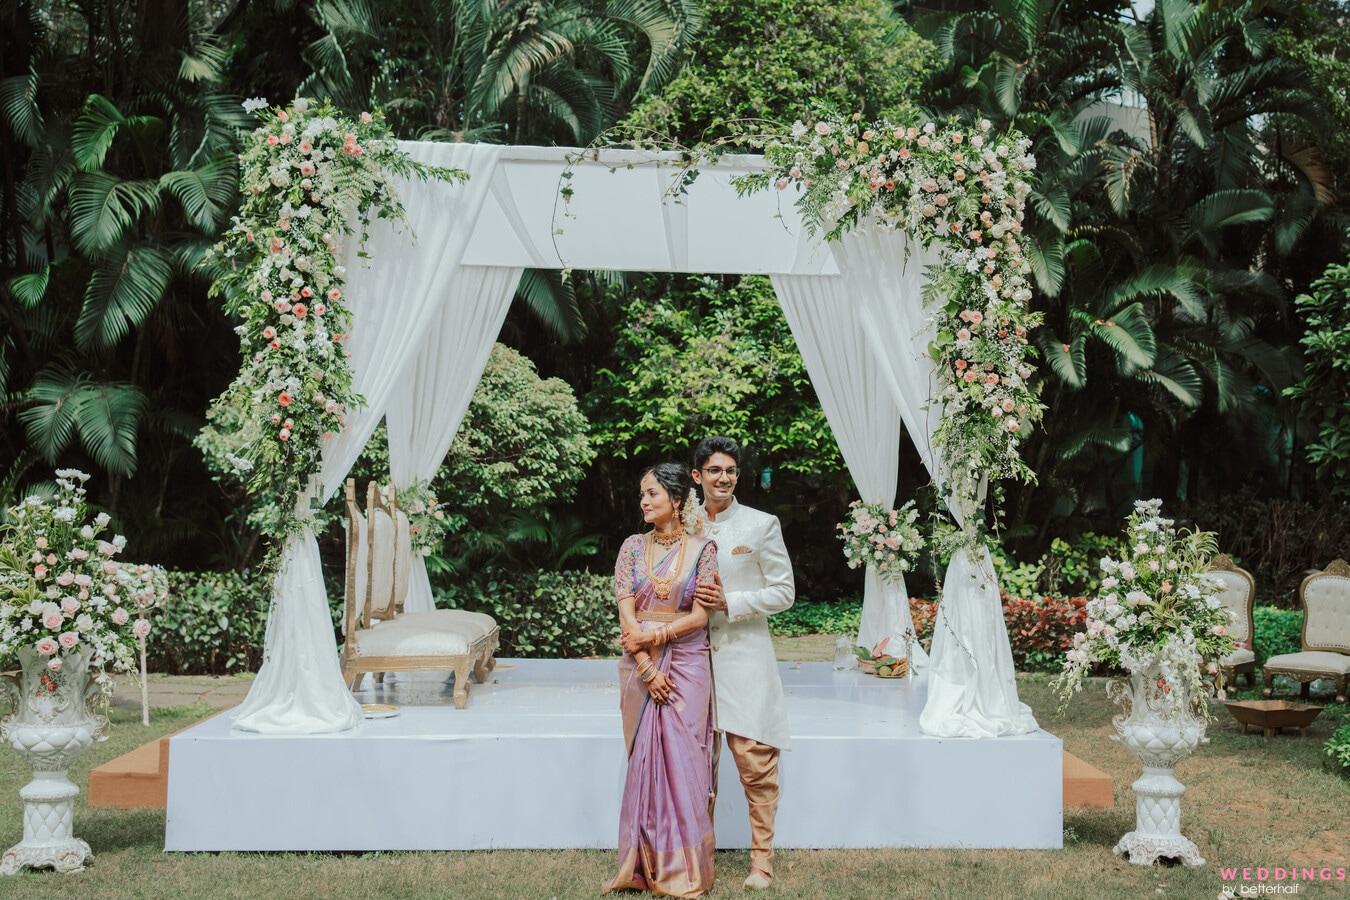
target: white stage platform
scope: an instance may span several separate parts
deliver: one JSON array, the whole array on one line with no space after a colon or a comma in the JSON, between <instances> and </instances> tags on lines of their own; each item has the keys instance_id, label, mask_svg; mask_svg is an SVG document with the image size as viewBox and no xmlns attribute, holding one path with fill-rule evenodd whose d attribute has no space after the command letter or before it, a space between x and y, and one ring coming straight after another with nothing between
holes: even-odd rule
<instances>
[{"instance_id":1,"label":"white stage platform","mask_svg":"<svg viewBox=\"0 0 1350 900\"><path fill-rule=\"evenodd\" d=\"M362 701L404 703L400 717L367 721L354 733L318 736L262 736L230 733L230 712L200 723L170 739L166 851L333 851L615 847L624 766L615 662L600 660L501 660L489 684L472 686L468 710L450 706L450 685L441 680L417 680L361 694ZM794 747L782 756L777 846L788 848L877 847L1058 848L1062 846L1062 741L1046 732L989 740L937 739L921 734L917 719L924 700L924 679L890 681L832 669L828 663L781 664ZM749 837L745 803L730 754L723 752L716 822L719 848L745 848Z\"/></svg>"}]
</instances>

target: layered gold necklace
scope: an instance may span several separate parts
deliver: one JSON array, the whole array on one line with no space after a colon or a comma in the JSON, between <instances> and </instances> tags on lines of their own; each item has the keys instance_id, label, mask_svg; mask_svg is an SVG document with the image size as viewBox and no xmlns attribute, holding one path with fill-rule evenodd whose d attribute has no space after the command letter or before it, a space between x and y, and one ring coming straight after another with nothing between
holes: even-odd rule
<instances>
[{"instance_id":1,"label":"layered gold necklace","mask_svg":"<svg viewBox=\"0 0 1350 900\"><path fill-rule=\"evenodd\" d=\"M646 574L653 585L655 594L659 600L664 601L668 600L673 585L682 572L687 548L687 540L683 533L677 534L672 541L660 541L654 532L649 532L646 547ZM655 549L659 541L665 546L673 545L678 540L680 547L676 562L668 577L659 577L654 574L655 558Z\"/></svg>"}]
</instances>

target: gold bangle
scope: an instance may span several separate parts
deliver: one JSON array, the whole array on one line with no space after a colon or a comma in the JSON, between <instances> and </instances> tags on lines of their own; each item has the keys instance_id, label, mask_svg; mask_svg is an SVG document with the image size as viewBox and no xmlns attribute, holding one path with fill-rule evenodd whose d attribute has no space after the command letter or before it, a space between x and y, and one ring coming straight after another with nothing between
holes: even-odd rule
<instances>
[{"instance_id":1,"label":"gold bangle","mask_svg":"<svg viewBox=\"0 0 1350 900\"><path fill-rule=\"evenodd\" d=\"M654 666L652 668L643 672L639 672L639 676L643 683L651 683L655 679L657 672Z\"/></svg>"},{"instance_id":2,"label":"gold bangle","mask_svg":"<svg viewBox=\"0 0 1350 900\"><path fill-rule=\"evenodd\" d=\"M662 643L667 644L673 641L675 636L673 629L670 624L662 624Z\"/></svg>"}]
</instances>

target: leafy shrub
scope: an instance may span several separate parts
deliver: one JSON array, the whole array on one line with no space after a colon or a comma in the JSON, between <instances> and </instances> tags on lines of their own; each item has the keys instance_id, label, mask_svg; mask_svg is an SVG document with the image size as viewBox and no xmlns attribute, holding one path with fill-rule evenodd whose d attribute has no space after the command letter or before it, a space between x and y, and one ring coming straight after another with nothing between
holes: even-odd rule
<instances>
[{"instance_id":1,"label":"leafy shrub","mask_svg":"<svg viewBox=\"0 0 1350 900\"><path fill-rule=\"evenodd\" d=\"M451 532L460 532L470 525L478 529L497 516L502 509L537 510L573 496L577 485L596 455L588 436L589 426L569 385L557 378L541 379L531 361L506 345L495 344L447 455L432 482L432 489L452 517ZM367 444L352 471L361 499L369 479L388 481L389 471L387 434L381 424Z\"/></svg>"},{"instance_id":2,"label":"leafy shrub","mask_svg":"<svg viewBox=\"0 0 1350 900\"><path fill-rule=\"evenodd\" d=\"M1100 560L1107 556L1122 558L1124 539L1120 534L1110 535L1085 532L1069 541L1057 538L1052 541L1050 551L1041 558L1043 576L1039 586L1041 592L1050 595L1095 595L1100 585ZM1018 596L1031 596L1029 592Z\"/></svg>"},{"instance_id":3,"label":"leafy shrub","mask_svg":"<svg viewBox=\"0 0 1350 900\"><path fill-rule=\"evenodd\" d=\"M1084 628L1086 597L1004 598L1003 611L1011 645L1014 664L1018 670L1056 672L1060 671L1064 653L1072 647L1073 635Z\"/></svg>"},{"instance_id":4,"label":"leafy shrub","mask_svg":"<svg viewBox=\"0 0 1350 900\"><path fill-rule=\"evenodd\" d=\"M460 608L487 613L495 617L500 629L500 655L530 658L608 656L618 654L616 642L619 632L612 576L580 572L522 572L491 571L477 579L437 592L437 607Z\"/></svg>"},{"instance_id":5,"label":"leafy shrub","mask_svg":"<svg viewBox=\"0 0 1350 900\"><path fill-rule=\"evenodd\" d=\"M1043 560L1036 563L1017 562L1012 556L1000 543L989 548L998 578L999 586L1004 593L1014 596L1030 596L1035 593L1045 568Z\"/></svg>"},{"instance_id":6,"label":"leafy shrub","mask_svg":"<svg viewBox=\"0 0 1350 900\"><path fill-rule=\"evenodd\" d=\"M862 605L860 600L839 600L835 601L798 601L790 608L769 618L769 626L771 634L788 637L816 634L839 634L853 637L860 626Z\"/></svg>"},{"instance_id":7,"label":"leafy shrub","mask_svg":"<svg viewBox=\"0 0 1350 900\"><path fill-rule=\"evenodd\" d=\"M1253 608L1254 632L1254 649L1258 665L1264 665L1266 660L1273 656L1300 651L1303 616L1302 610L1293 610L1261 605Z\"/></svg>"},{"instance_id":8,"label":"leafy shrub","mask_svg":"<svg viewBox=\"0 0 1350 900\"><path fill-rule=\"evenodd\" d=\"M151 671L173 674L222 674L255 670L260 665L270 600L270 582L246 572L169 572L169 600L155 616L147 648L147 665Z\"/></svg>"},{"instance_id":9,"label":"leafy shrub","mask_svg":"<svg viewBox=\"0 0 1350 900\"><path fill-rule=\"evenodd\" d=\"M1105 556L1121 556L1124 540L1122 536L1085 532L1070 540L1056 538L1052 541L1050 549L1035 562L1018 561L1001 543L991 546L990 551L999 580L999 584L1004 595L1014 597L1095 595L1100 583L1099 560ZM942 557L938 563L945 565L948 558Z\"/></svg>"},{"instance_id":10,"label":"leafy shrub","mask_svg":"<svg viewBox=\"0 0 1350 900\"><path fill-rule=\"evenodd\" d=\"M1324 753L1339 767L1340 773L1350 775L1350 723L1345 723L1335 730L1324 746Z\"/></svg>"}]
</instances>

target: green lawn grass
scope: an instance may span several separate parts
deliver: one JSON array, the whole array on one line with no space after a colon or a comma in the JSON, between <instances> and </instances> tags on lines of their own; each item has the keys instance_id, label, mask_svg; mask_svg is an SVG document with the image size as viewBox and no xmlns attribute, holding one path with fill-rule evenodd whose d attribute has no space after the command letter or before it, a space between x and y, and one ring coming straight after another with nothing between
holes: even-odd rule
<instances>
[{"instance_id":1,"label":"green lawn grass","mask_svg":"<svg viewBox=\"0 0 1350 900\"><path fill-rule=\"evenodd\" d=\"M1115 780L1115 807L1107 810L1066 810L1063 851L779 851L775 898L967 898L1058 897L1103 900L1152 897L1216 898L1222 888L1217 866L1350 864L1350 782L1324 767L1320 747L1333 728L1348 717L1346 707L1328 707L1308 738L1243 736L1222 708L1210 732L1212 741L1177 769L1187 787L1182 828L1199 845L1208 865L1199 869L1135 867L1112 856L1111 847L1133 823L1131 784L1139 766L1124 747L1108 739L1111 715L1100 683L1093 683L1062 719L1056 716L1046 676L1021 676L1018 687L1046 729L1064 738L1066 749L1108 772ZM38 872L0 880L0 896L32 898L308 898L594 898L614 862L612 853L595 851L324 854L163 854L163 813L93 809L80 804L76 832L92 844L97 858L88 870L72 877ZM86 753L72 776L84 785L89 769L157 735L173 732L210 712L204 707L156 711L150 729L140 727L137 712L116 710L111 739ZM0 842L7 847L21 837L20 808L15 792L29 776L16 754L0 751ZM749 857L742 851L717 854L719 881L713 897L739 896ZM1344 883L1306 885L1299 897L1345 897ZM887 829L886 815L875 815L878 833Z\"/></svg>"}]
</instances>

